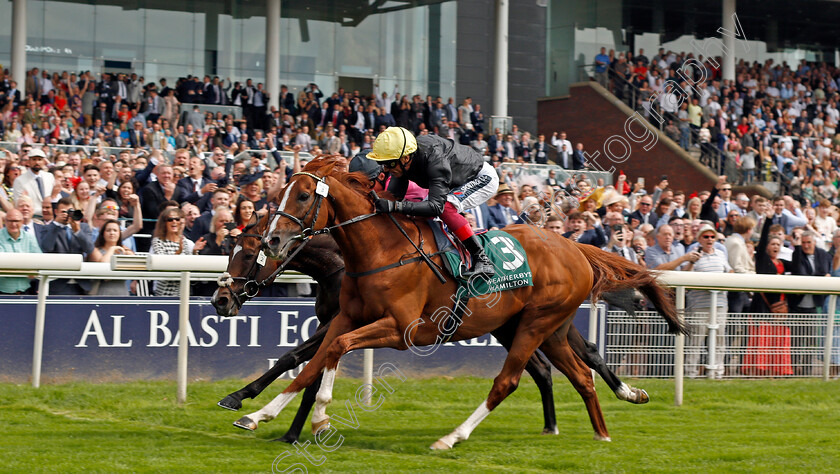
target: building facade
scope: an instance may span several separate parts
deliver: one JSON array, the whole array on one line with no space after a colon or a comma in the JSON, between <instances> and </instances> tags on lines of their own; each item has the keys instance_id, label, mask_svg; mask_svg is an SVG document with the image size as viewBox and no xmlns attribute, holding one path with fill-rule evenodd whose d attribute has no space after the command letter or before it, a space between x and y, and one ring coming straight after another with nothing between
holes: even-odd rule
<instances>
[{"instance_id":1,"label":"building facade","mask_svg":"<svg viewBox=\"0 0 840 474\"><path fill-rule=\"evenodd\" d=\"M0 52L0 64L8 68L12 61L15 26L14 6L25 9L25 53L27 69L34 67L51 72L78 71L136 73L152 83L165 76L170 82L187 75L216 75L236 81L248 78L265 83L270 92L272 83L266 76L268 49L275 51L280 76L276 84L286 84L295 94L312 81L328 93L340 87L370 95L375 85L390 93L396 85L401 93L453 97L458 102L469 95L483 107L486 115L492 115L494 5L494 1L476 0L443 1L429 0L374 2L363 0L276 0L280 7L278 48L266 48L270 24L266 17L273 0L248 1L242 0L108 0L104 1L0 0ZM531 0L503 0L510 3L510 44L509 113L524 130L536 128L536 98L544 93L545 9Z\"/></svg>"}]
</instances>

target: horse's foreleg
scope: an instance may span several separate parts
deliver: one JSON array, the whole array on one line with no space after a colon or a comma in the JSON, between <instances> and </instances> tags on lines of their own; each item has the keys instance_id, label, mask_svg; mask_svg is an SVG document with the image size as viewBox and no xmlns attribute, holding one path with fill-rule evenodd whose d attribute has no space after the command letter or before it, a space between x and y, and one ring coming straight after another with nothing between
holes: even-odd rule
<instances>
[{"instance_id":1,"label":"horse's foreleg","mask_svg":"<svg viewBox=\"0 0 840 474\"><path fill-rule=\"evenodd\" d=\"M322 325L312 336L294 349L285 354L264 374L241 389L230 394L218 402L218 406L231 410L238 410L242 405L241 401L246 398L254 398L286 371L294 369L302 363L309 360L314 356L321 344L327 332L329 325L329 321L326 325Z\"/></svg>"},{"instance_id":2,"label":"horse's foreleg","mask_svg":"<svg viewBox=\"0 0 840 474\"><path fill-rule=\"evenodd\" d=\"M558 434L553 393L551 373L551 368L548 361L536 351L527 362L525 369L531 376L535 382L539 390L543 407L544 423L544 428L542 434ZM491 333L508 351L510 349L513 338L513 332L506 330L506 326L501 327Z\"/></svg>"},{"instance_id":3,"label":"horse's foreleg","mask_svg":"<svg viewBox=\"0 0 840 474\"><path fill-rule=\"evenodd\" d=\"M608 433L599 402L590 370L569 346L568 340L555 333L548 337L540 347L542 351L560 371L564 373L584 400L595 434L595 440L611 441Z\"/></svg>"},{"instance_id":4,"label":"horse's foreleg","mask_svg":"<svg viewBox=\"0 0 840 474\"><path fill-rule=\"evenodd\" d=\"M332 395L338 362L343 355L352 350L368 348L380 348L384 347L399 348L404 342L395 319L391 317L386 317L372 323L340 336L334 340L326 350L324 365L325 368L321 387L316 396L316 401L311 419L313 435L328 426L329 417L326 413L326 407L332 400Z\"/></svg>"},{"instance_id":5,"label":"horse's foreleg","mask_svg":"<svg viewBox=\"0 0 840 474\"><path fill-rule=\"evenodd\" d=\"M643 404L649 401L648 393L645 390L630 386L620 380L618 376L612 371L609 368L599 353L596 345L584 339L580 333L574 326L570 326L567 335L567 339L570 346L575 353L587 366L596 371L613 391L619 399L638 404Z\"/></svg>"},{"instance_id":6,"label":"horse's foreleg","mask_svg":"<svg viewBox=\"0 0 840 474\"><path fill-rule=\"evenodd\" d=\"M261 421L270 421L276 417L300 391L309 386L317 379L323 370L327 349L335 339L341 335L350 331L355 327L352 320L341 312L331 323L321 345L310 362L283 392L262 408L237 420L234 425L244 429L255 430Z\"/></svg>"},{"instance_id":7,"label":"horse's foreleg","mask_svg":"<svg viewBox=\"0 0 840 474\"><path fill-rule=\"evenodd\" d=\"M286 434L277 440L291 444L298 440L306 420L315 401L316 395L321 386L322 376L319 376L314 383L305 389L300 406L292 423Z\"/></svg>"}]
</instances>

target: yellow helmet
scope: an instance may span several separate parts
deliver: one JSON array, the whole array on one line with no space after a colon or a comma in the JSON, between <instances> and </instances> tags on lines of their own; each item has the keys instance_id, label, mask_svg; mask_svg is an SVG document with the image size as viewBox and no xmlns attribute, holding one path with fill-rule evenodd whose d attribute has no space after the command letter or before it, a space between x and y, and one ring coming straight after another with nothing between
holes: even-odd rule
<instances>
[{"instance_id":1,"label":"yellow helmet","mask_svg":"<svg viewBox=\"0 0 840 474\"><path fill-rule=\"evenodd\" d=\"M409 131L401 127L388 127L384 132L380 133L373 144L372 151L368 153L367 158L377 161L389 161L398 159L405 155L409 155L415 152L417 148L417 143L413 134Z\"/></svg>"}]
</instances>

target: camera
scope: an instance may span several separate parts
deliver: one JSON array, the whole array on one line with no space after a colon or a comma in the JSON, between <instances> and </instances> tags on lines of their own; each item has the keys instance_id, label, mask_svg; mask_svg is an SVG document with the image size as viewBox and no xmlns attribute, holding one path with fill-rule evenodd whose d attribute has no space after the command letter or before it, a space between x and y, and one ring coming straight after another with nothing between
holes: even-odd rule
<instances>
[{"instance_id":1,"label":"camera","mask_svg":"<svg viewBox=\"0 0 840 474\"><path fill-rule=\"evenodd\" d=\"M619 224L613 224L610 228L614 231L619 231L623 229L623 225Z\"/></svg>"},{"instance_id":2,"label":"camera","mask_svg":"<svg viewBox=\"0 0 840 474\"><path fill-rule=\"evenodd\" d=\"M83 211L76 209L71 208L64 211L62 211L66 214L68 214L71 219L75 221L80 221L84 219L84 216Z\"/></svg>"},{"instance_id":3,"label":"camera","mask_svg":"<svg viewBox=\"0 0 840 474\"><path fill-rule=\"evenodd\" d=\"M237 227L236 223L230 222L224 224L224 228L228 230L229 231L231 231Z\"/></svg>"}]
</instances>

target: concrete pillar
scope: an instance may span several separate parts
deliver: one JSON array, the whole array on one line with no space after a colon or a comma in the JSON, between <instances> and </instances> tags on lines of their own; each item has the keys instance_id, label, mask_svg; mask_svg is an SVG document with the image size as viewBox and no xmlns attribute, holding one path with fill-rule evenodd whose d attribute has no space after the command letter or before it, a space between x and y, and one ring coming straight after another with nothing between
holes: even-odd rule
<instances>
[{"instance_id":1,"label":"concrete pillar","mask_svg":"<svg viewBox=\"0 0 840 474\"><path fill-rule=\"evenodd\" d=\"M266 19L266 56L265 60L266 68L265 76L266 80L266 91L269 95L268 111L273 106L279 108L280 80L279 76L280 72L280 47L279 49L280 36L281 0L267 0Z\"/></svg>"},{"instance_id":2,"label":"concrete pillar","mask_svg":"<svg viewBox=\"0 0 840 474\"><path fill-rule=\"evenodd\" d=\"M27 4L27 0L13 0L11 51L11 71L12 77L17 83L17 88L21 94L21 100L25 95L26 69L27 71L26 55L27 21L26 16Z\"/></svg>"},{"instance_id":3,"label":"concrete pillar","mask_svg":"<svg viewBox=\"0 0 840 474\"><path fill-rule=\"evenodd\" d=\"M495 26L495 58L493 104L494 108L494 115L503 117L508 116L508 35L509 13L509 0L495 0L496 25Z\"/></svg>"},{"instance_id":4,"label":"concrete pillar","mask_svg":"<svg viewBox=\"0 0 840 474\"><path fill-rule=\"evenodd\" d=\"M731 35L723 35L723 42L725 47L728 52L723 53L722 78L725 80L735 81L735 38ZM735 22L733 16L736 10L736 0L723 0L722 23L724 29L734 34L736 30Z\"/></svg>"}]
</instances>

